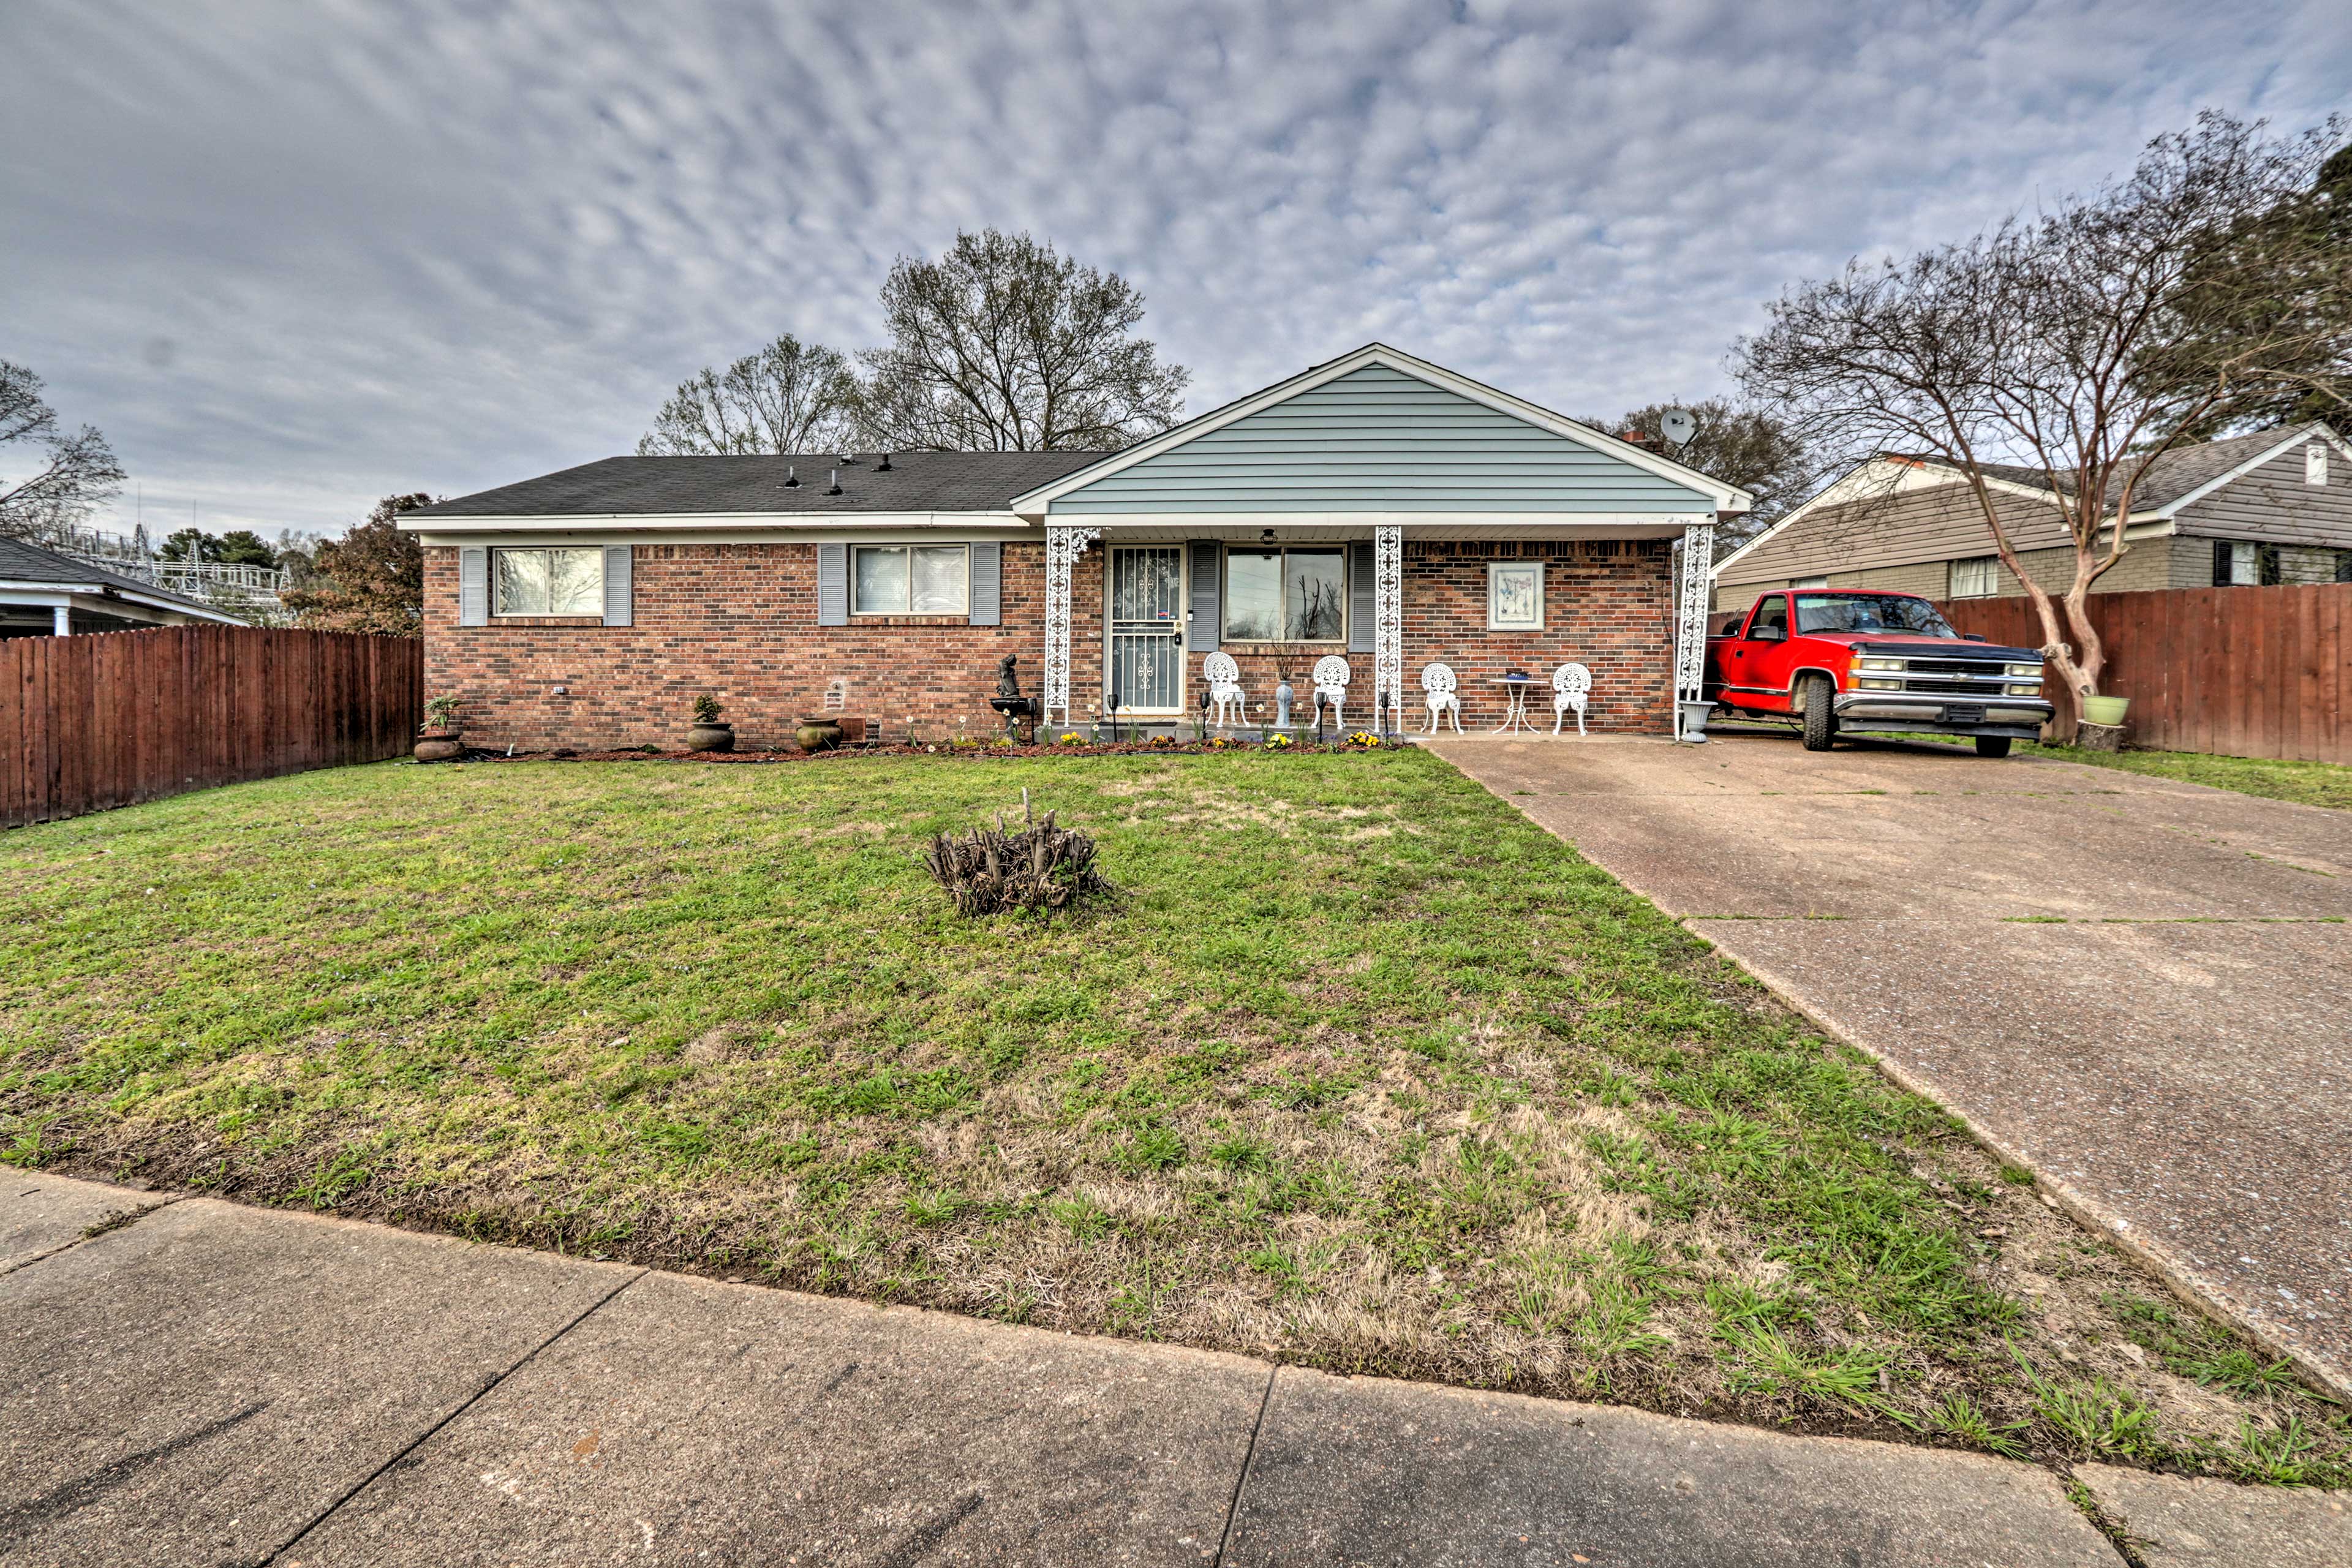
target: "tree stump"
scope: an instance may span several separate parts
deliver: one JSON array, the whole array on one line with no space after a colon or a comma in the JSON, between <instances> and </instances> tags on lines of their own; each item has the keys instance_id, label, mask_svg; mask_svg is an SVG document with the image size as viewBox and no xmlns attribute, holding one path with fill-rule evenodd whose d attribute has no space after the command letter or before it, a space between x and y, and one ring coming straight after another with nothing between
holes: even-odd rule
<instances>
[{"instance_id":1,"label":"tree stump","mask_svg":"<svg viewBox=\"0 0 2352 1568\"><path fill-rule=\"evenodd\" d=\"M2093 752L2120 752L2125 726L2078 722L2076 742L2081 749Z\"/></svg>"}]
</instances>

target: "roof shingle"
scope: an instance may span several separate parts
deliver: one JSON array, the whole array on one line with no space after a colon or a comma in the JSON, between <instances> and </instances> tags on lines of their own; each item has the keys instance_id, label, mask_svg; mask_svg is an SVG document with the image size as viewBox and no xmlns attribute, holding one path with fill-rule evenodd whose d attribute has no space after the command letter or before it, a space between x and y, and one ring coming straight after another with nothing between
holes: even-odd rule
<instances>
[{"instance_id":1,"label":"roof shingle","mask_svg":"<svg viewBox=\"0 0 2352 1568\"><path fill-rule=\"evenodd\" d=\"M677 514L839 514L937 511L1003 512L1013 497L1095 463L1107 455L1094 450L1044 452L909 452L890 455L887 471L876 455L813 454L611 458L404 513L402 520L530 516L638 516ZM843 495L828 495L828 474L838 468Z\"/></svg>"}]
</instances>

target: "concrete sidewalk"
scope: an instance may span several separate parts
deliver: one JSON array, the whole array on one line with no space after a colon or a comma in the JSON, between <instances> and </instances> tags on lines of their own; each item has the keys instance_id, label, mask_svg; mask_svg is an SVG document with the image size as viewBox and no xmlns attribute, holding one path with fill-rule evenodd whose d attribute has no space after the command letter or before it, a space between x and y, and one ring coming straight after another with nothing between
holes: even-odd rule
<instances>
[{"instance_id":1,"label":"concrete sidewalk","mask_svg":"<svg viewBox=\"0 0 2352 1568\"><path fill-rule=\"evenodd\" d=\"M1965 1118L2008 1157L2031 1166L2063 1201L2338 1390L2352 1394L2352 816L2053 760L1986 761L1946 748L1876 743L1808 753L1788 734L1712 735L1708 743L1446 741L1440 752L1737 960L1830 1029L1878 1056L1899 1079Z\"/></svg>"},{"instance_id":2,"label":"concrete sidewalk","mask_svg":"<svg viewBox=\"0 0 2352 1568\"><path fill-rule=\"evenodd\" d=\"M2123 1560L2044 1468L1947 1452L1717 1426L1618 1409L1300 1372L1227 1355L1052 1333L568 1259L356 1224L6 1171L0 1183L0 1554L5 1564L808 1563L1515 1564L1515 1568L1853 1564L2113 1568ZM2085 1468L2089 1486L2149 1547L2147 1562L2292 1568L2352 1560L2352 1522L2338 1498L2292 1496Z\"/></svg>"}]
</instances>

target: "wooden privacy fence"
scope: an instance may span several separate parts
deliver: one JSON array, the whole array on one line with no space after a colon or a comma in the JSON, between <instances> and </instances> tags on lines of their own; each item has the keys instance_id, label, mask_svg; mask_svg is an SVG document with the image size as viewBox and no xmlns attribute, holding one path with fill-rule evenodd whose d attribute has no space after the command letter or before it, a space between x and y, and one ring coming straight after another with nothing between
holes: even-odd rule
<instances>
[{"instance_id":1,"label":"wooden privacy fence","mask_svg":"<svg viewBox=\"0 0 2352 1568\"><path fill-rule=\"evenodd\" d=\"M23 826L244 780L398 756L413 745L424 696L421 640L287 629L194 626L117 633L0 640L0 826Z\"/></svg>"},{"instance_id":2,"label":"wooden privacy fence","mask_svg":"<svg viewBox=\"0 0 2352 1568\"><path fill-rule=\"evenodd\" d=\"M2130 743L2148 748L2352 763L2352 584L2093 594L2086 606L2109 655L2102 691L2131 699L2126 734ZM1947 601L1938 605L1957 628L2010 645L2039 647L2045 638L2031 601L2020 596ZM2058 710L2054 733L2071 737L2076 717L2070 692L2050 691Z\"/></svg>"}]
</instances>

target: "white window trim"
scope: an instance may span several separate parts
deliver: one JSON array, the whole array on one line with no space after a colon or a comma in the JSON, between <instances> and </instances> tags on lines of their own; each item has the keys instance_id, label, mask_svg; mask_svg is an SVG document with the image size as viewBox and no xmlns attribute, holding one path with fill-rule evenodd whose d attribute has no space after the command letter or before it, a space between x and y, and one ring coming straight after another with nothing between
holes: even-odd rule
<instances>
[{"instance_id":1,"label":"white window trim","mask_svg":"<svg viewBox=\"0 0 2352 1568\"><path fill-rule=\"evenodd\" d=\"M1486 629L1496 631L1543 631L1547 626L1548 616L1545 562L1539 559L1489 560L1487 566ZM1496 619L1497 581L1505 572L1530 572L1536 576L1535 619L1531 622L1507 622Z\"/></svg>"},{"instance_id":2,"label":"white window trim","mask_svg":"<svg viewBox=\"0 0 2352 1568\"><path fill-rule=\"evenodd\" d=\"M1792 579L1788 587L1792 590L1806 591L1826 591L1830 585L1826 575Z\"/></svg>"},{"instance_id":3,"label":"white window trim","mask_svg":"<svg viewBox=\"0 0 2352 1568\"><path fill-rule=\"evenodd\" d=\"M2305 447L2305 483L2313 486L2326 486L2329 481L2329 447L2323 442L2314 440Z\"/></svg>"},{"instance_id":4,"label":"white window trim","mask_svg":"<svg viewBox=\"0 0 2352 1568\"><path fill-rule=\"evenodd\" d=\"M2000 559L1995 555L1954 559L1948 563L1947 598L1968 598L1998 596L2000 586ZM1960 574L1962 567L1980 567L1984 568L1983 587L1963 591L1960 584Z\"/></svg>"},{"instance_id":5,"label":"white window trim","mask_svg":"<svg viewBox=\"0 0 2352 1568\"><path fill-rule=\"evenodd\" d=\"M1349 637L1351 613L1350 552L1347 541L1280 541L1274 542L1227 542L1220 563L1224 587L1219 595L1219 636L1221 642L1307 646L1345 645ZM1293 551L1337 554L1340 562L1342 589L1340 596L1340 629L1335 637L1306 638L1247 637L1231 631L1230 558L1234 554L1276 554L1286 563L1277 573L1277 617L1285 614L1280 594L1287 589L1286 556Z\"/></svg>"},{"instance_id":6,"label":"white window trim","mask_svg":"<svg viewBox=\"0 0 2352 1568\"><path fill-rule=\"evenodd\" d=\"M492 547L487 564L488 579L488 585L491 619L561 619L602 618L605 612L605 569L603 547L581 544L531 544ZM519 552L572 552L594 555L596 578L595 608L592 611L509 611L499 607L498 556Z\"/></svg>"},{"instance_id":7,"label":"white window trim","mask_svg":"<svg viewBox=\"0 0 2352 1568\"><path fill-rule=\"evenodd\" d=\"M852 543L845 564L848 576L846 587L852 618L958 616L969 617L971 611L971 570L969 541L954 543L937 542L880 542ZM961 549L964 557L961 604L958 609L917 611L912 608L912 552L920 549ZM868 610L860 607L857 601L857 556L861 551L895 549L908 552L908 607L905 609Z\"/></svg>"}]
</instances>

